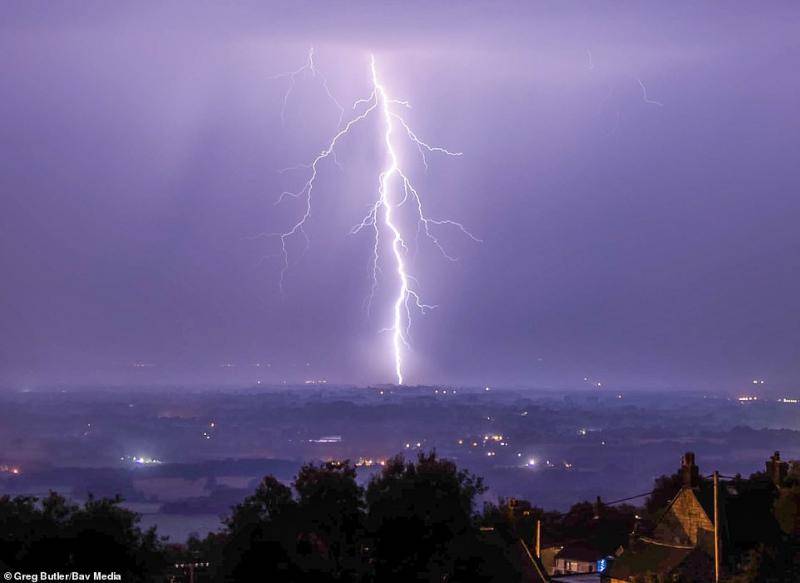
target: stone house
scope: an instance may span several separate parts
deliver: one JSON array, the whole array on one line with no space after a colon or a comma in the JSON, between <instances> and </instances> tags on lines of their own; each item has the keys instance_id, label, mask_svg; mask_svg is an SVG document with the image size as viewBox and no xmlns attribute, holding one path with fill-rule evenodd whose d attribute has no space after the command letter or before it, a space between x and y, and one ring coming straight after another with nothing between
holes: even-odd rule
<instances>
[{"instance_id":1,"label":"stone house","mask_svg":"<svg viewBox=\"0 0 800 583\"><path fill-rule=\"evenodd\" d=\"M742 569L751 553L760 547L783 548L788 538L800 533L795 527L800 523L800 511L796 511L800 493L796 493L790 464L781 460L778 451L766 462L765 472L744 479L738 476L719 484L717 495L718 525L714 524L714 486L711 480L701 478L692 452L683 455L680 476L682 485L648 535L632 536L630 542L618 555L604 574L603 581L607 583L658 583L672 581L712 582L715 576L715 529L717 538L720 578ZM779 511L784 500L786 508ZM800 548L795 555L800 560Z\"/></svg>"},{"instance_id":2,"label":"stone house","mask_svg":"<svg viewBox=\"0 0 800 583\"><path fill-rule=\"evenodd\" d=\"M714 581L714 515L713 486L706 481L701 481L693 452L688 452L683 457L680 471L683 485L678 493L672 500L653 530L652 535L636 537L615 560L604 575L604 581L611 583L626 583L644 581L669 581L677 577L701 583ZM720 539L725 539L727 533L724 504L720 504Z\"/></svg>"}]
</instances>

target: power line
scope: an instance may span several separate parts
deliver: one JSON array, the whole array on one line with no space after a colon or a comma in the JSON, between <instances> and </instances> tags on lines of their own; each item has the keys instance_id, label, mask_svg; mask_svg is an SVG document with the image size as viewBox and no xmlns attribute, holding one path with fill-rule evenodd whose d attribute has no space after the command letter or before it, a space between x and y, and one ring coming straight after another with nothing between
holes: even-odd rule
<instances>
[{"instance_id":1,"label":"power line","mask_svg":"<svg viewBox=\"0 0 800 583\"><path fill-rule=\"evenodd\" d=\"M640 498L653 494L656 490L652 490L649 492L632 496L616 500L607 502L600 500L604 505L608 506L616 504L623 502Z\"/></svg>"}]
</instances>

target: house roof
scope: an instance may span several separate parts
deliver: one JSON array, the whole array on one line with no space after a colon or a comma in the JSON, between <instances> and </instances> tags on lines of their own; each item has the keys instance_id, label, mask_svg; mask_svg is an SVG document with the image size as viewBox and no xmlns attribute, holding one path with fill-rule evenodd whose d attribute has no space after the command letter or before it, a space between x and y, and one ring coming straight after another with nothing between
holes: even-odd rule
<instances>
[{"instance_id":1,"label":"house roof","mask_svg":"<svg viewBox=\"0 0 800 583\"><path fill-rule=\"evenodd\" d=\"M540 560L532 554L522 539L519 539L519 556L521 557L524 564L524 572L531 582L542 583L550 583L550 578L546 572Z\"/></svg>"},{"instance_id":2,"label":"house roof","mask_svg":"<svg viewBox=\"0 0 800 583\"><path fill-rule=\"evenodd\" d=\"M696 550L692 547L662 544L652 540L643 538L638 540L616 559L605 574L616 579L627 579L634 575L650 572L668 574L677 570Z\"/></svg>"},{"instance_id":3,"label":"house roof","mask_svg":"<svg viewBox=\"0 0 800 583\"><path fill-rule=\"evenodd\" d=\"M513 538L496 531L492 528L482 529L481 535L488 541L492 542L493 544L505 546L510 551L508 556L518 569L522 576L521 583L550 583L550 579L540 560L534 556L522 539Z\"/></svg>"},{"instance_id":4,"label":"house roof","mask_svg":"<svg viewBox=\"0 0 800 583\"><path fill-rule=\"evenodd\" d=\"M700 486L693 488L684 487L676 494L667 506L658 522L663 521L666 516L682 495L686 492L691 493L698 502L709 521L713 524L714 520L714 500L713 485L704 483L701 483ZM721 499L720 510L724 509L724 501ZM722 487L719 493L723 493Z\"/></svg>"},{"instance_id":5,"label":"house roof","mask_svg":"<svg viewBox=\"0 0 800 583\"><path fill-rule=\"evenodd\" d=\"M743 548L749 548L757 544L774 540L778 536L777 525L772 509L776 492L770 481L759 483L750 480L745 491L737 491L729 485L721 484L719 492L720 536L723 542L723 549L729 549L731 545ZM704 483L699 487L690 490L700 505L710 522L714 523L714 500L713 483ZM669 510L679 497L680 492L670 503L658 522L663 521Z\"/></svg>"}]
</instances>

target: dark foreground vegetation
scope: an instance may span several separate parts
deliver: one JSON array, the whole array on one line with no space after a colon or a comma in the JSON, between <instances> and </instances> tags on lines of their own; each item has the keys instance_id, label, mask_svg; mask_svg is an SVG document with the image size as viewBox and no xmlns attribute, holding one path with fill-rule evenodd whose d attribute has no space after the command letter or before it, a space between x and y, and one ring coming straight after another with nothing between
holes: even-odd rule
<instances>
[{"instance_id":1,"label":"dark foreground vegetation","mask_svg":"<svg viewBox=\"0 0 800 583\"><path fill-rule=\"evenodd\" d=\"M581 540L609 555L628 542L631 532L647 532L682 485L678 475L661 477L643 507L584 502L576 504L567 513L547 512L524 501L501 500L499 505L486 504L479 514L475 505L486 489L481 479L430 453L411 461L396 456L364 487L357 484L355 467L348 462L304 465L290 487L267 475L253 494L233 508L222 531L175 546L160 538L154 530L141 531L136 514L120 507L120 499L90 499L79 507L55 493L40 501L29 497L0 497L0 571L116 571L124 581L187 581L190 568L195 581L366 582L493 582L526 581L525 572L532 567L520 542L532 547L536 522L541 520L544 544ZM800 482L791 482L778 493L762 473L747 479L737 478L731 486L752 494L744 513L761 507L752 542L737 551L737 574L726 579L738 583L789 580L800 523Z\"/></svg>"}]
</instances>

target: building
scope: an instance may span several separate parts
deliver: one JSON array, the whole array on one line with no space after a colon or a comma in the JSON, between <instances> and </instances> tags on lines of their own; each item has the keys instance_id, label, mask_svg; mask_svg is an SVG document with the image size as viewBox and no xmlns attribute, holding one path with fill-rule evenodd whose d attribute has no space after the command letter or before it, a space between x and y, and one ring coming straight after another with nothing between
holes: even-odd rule
<instances>
[{"instance_id":1,"label":"building","mask_svg":"<svg viewBox=\"0 0 800 583\"><path fill-rule=\"evenodd\" d=\"M680 578L698 583L714 581L715 528L714 519L714 487L707 481L701 480L693 452L688 452L683 457L680 471L683 486L673 499L656 525L651 536L638 536L621 552L604 574L604 581L611 583L625 583L649 580L666 581ZM722 543L727 537L727 525L725 517L725 503L717 505L719 509L718 540Z\"/></svg>"},{"instance_id":2,"label":"building","mask_svg":"<svg viewBox=\"0 0 800 583\"><path fill-rule=\"evenodd\" d=\"M800 548L794 548L791 541L800 531L794 529L800 522L800 489L793 485L792 466L781 460L778 451L766 462L766 472L755 474L748 479L737 476L725 482L701 478L693 452L683 456L680 472L682 485L650 532L645 535L632 536L630 541L604 573L603 581L607 583L622 583L657 582L678 580L699 583L713 582L717 573L721 580L744 569L753 556L768 548L784 561L778 569L785 575L787 568L799 576L793 580L800 580ZM787 505L782 511L780 506L785 499Z\"/></svg>"},{"instance_id":3,"label":"building","mask_svg":"<svg viewBox=\"0 0 800 583\"><path fill-rule=\"evenodd\" d=\"M603 553L591 545L585 542L573 542L565 545L558 550L555 554L553 564L552 575L577 574L597 573L598 569L598 564L604 557Z\"/></svg>"}]
</instances>

